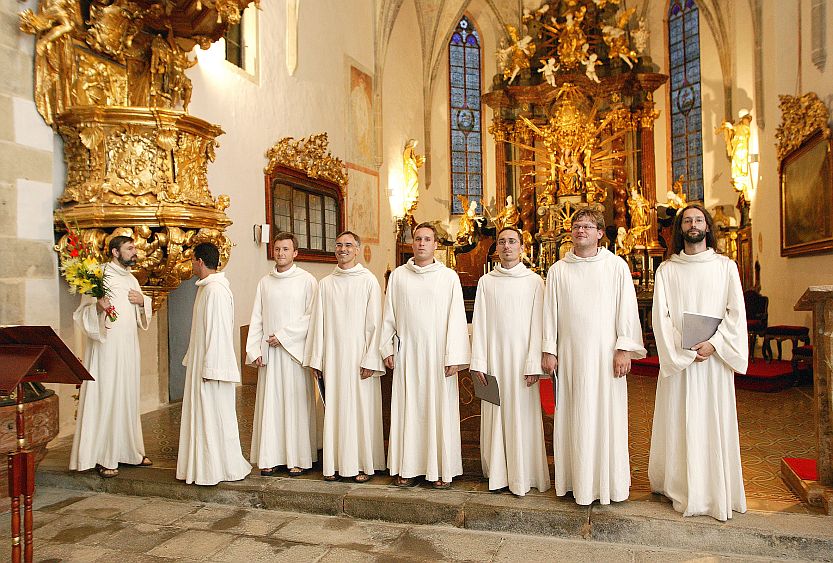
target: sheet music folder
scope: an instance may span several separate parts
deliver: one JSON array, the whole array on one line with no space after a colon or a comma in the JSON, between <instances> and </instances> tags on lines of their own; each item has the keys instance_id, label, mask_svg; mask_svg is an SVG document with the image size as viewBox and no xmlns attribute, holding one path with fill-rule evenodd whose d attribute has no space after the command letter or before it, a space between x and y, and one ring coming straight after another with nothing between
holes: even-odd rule
<instances>
[{"instance_id":1,"label":"sheet music folder","mask_svg":"<svg viewBox=\"0 0 833 563\"><path fill-rule=\"evenodd\" d=\"M706 341L715 334L722 319L690 312L683 312L682 333L682 349L688 349L697 344Z\"/></svg>"},{"instance_id":2,"label":"sheet music folder","mask_svg":"<svg viewBox=\"0 0 833 563\"><path fill-rule=\"evenodd\" d=\"M478 377L474 376L471 378L474 386L475 396L480 399L491 403L500 407L500 400L499 387L496 378L493 376L488 374L484 374L488 384L484 386L480 381Z\"/></svg>"}]
</instances>

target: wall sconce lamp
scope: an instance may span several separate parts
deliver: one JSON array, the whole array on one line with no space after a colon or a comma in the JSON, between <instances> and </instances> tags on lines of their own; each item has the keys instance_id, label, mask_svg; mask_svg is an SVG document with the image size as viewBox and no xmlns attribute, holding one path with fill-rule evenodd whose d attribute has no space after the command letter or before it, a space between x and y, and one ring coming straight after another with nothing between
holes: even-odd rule
<instances>
[{"instance_id":1,"label":"wall sconce lamp","mask_svg":"<svg viewBox=\"0 0 833 563\"><path fill-rule=\"evenodd\" d=\"M263 244L268 244L270 240L270 224L254 224L253 227L253 238L254 242L258 245Z\"/></svg>"}]
</instances>

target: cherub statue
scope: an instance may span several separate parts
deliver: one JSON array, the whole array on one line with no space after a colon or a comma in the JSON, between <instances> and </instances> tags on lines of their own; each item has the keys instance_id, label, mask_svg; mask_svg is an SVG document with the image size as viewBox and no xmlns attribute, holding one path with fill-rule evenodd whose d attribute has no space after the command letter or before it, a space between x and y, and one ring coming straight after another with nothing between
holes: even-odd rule
<instances>
[{"instance_id":1,"label":"cherub statue","mask_svg":"<svg viewBox=\"0 0 833 563\"><path fill-rule=\"evenodd\" d=\"M403 166L405 185L403 196L403 207L406 216L412 215L417 205L419 196L418 169L424 165L426 159L425 155L420 155L416 153L416 148L418 141L414 139L409 139L406 143L403 152Z\"/></svg>"},{"instance_id":2,"label":"cherub statue","mask_svg":"<svg viewBox=\"0 0 833 563\"><path fill-rule=\"evenodd\" d=\"M539 70L538 68L538 73L542 73L544 78L547 83L554 87L556 86L555 77L554 73L560 68L556 63L556 58L551 57L547 60L539 59L543 66Z\"/></svg>"},{"instance_id":3,"label":"cherub statue","mask_svg":"<svg viewBox=\"0 0 833 563\"><path fill-rule=\"evenodd\" d=\"M504 71L504 76L510 85L521 70L530 68L530 64L529 60L533 55L535 51L535 45L529 35L519 38L517 27L507 24L506 29L512 43L502 51L504 53L499 53L499 57L506 57L507 62Z\"/></svg>"},{"instance_id":4,"label":"cherub statue","mask_svg":"<svg viewBox=\"0 0 833 563\"><path fill-rule=\"evenodd\" d=\"M585 73L588 78L596 83L600 83L600 80L595 69L597 66L603 64L598 60L598 56L595 52L588 55L589 49L589 44L585 43L582 50L584 57L581 61L585 68Z\"/></svg>"}]
</instances>

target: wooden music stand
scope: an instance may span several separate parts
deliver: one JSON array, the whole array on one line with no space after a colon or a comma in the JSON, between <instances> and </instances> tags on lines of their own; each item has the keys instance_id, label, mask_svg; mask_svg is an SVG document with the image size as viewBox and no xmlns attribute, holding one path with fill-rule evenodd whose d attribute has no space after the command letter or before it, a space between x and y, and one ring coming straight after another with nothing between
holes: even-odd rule
<instances>
[{"instance_id":1,"label":"wooden music stand","mask_svg":"<svg viewBox=\"0 0 833 563\"><path fill-rule=\"evenodd\" d=\"M12 561L16 563L21 559L20 523L20 495L24 496L23 541L24 560L28 563L33 559L33 531L32 504L35 476L35 454L26 448L24 421L24 383L39 382L77 384L93 378L78 359L49 326L15 326L0 328L0 395L16 395L16 415L17 449L8 454L8 477L11 513Z\"/></svg>"}]
</instances>

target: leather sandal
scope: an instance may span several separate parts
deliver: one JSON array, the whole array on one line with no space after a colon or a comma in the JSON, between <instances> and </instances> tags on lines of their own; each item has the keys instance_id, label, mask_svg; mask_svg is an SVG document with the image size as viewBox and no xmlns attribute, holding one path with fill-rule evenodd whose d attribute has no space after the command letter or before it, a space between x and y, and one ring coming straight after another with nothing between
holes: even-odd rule
<instances>
[{"instance_id":1,"label":"leather sandal","mask_svg":"<svg viewBox=\"0 0 833 563\"><path fill-rule=\"evenodd\" d=\"M354 477L354 481L357 483L365 483L371 480L373 476L363 473L359 473Z\"/></svg>"},{"instance_id":2,"label":"leather sandal","mask_svg":"<svg viewBox=\"0 0 833 563\"><path fill-rule=\"evenodd\" d=\"M109 478L116 477L119 473L119 469L111 469L103 467L104 466L97 465L96 470L102 478Z\"/></svg>"},{"instance_id":3,"label":"leather sandal","mask_svg":"<svg viewBox=\"0 0 833 563\"><path fill-rule=\"evenodd\" d=\"M402 488L406 488L416 486L417 482L416 478L409 478L397 477L397 479L394 483L395 486Z\"/></svg>"}]
</instances>

